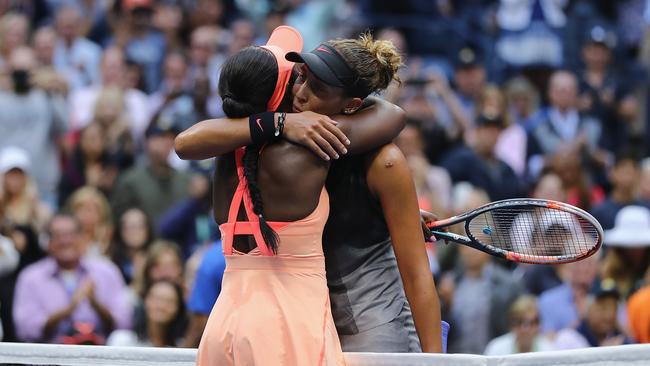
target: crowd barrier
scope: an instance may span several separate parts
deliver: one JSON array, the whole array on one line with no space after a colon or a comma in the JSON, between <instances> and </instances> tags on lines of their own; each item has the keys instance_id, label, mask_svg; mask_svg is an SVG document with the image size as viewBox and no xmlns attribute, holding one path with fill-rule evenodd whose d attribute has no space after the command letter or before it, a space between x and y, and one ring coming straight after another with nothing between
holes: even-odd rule
<instances>
[{"instance_id":1,"label":"crowd barrier","mask_svg":"<svg viewBox=\"0 0 650 366\"><path fill-rule=\"evenodd\" d=\"M548 366L552 365L563 366L650 366L650 345L627 345L623 346L594 348L564 351L532 353L504 356L485 356L461 354L388 354L366 353L348 353L345 355L348 366L502 366ZM87 366L91 365L104 366L193 366L196 354L196 349L162 348L154 348L144 347L140 348L118 347L54 345L15 343L0 343L0 365Z\"/></svg>"}]
</instances>

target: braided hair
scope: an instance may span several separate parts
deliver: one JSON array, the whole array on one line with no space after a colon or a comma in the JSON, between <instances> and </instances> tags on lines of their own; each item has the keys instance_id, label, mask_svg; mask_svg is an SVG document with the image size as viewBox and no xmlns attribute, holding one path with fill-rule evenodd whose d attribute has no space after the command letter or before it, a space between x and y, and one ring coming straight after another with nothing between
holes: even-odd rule
<instances>
[{"instance_id":1,"label":"braided hair","mask_svg":"<svg viewBox=\"0 0 650 366\"><path fill-rule=\"evenodd\" d=\"M224 64L221 73L219 83L219 93L222 97L224 113L231 118L240 118L266 111L268 100L272 97L278 77L278 67L274 56L267 50L257 47L248 47L229 57ZM257 180L260 147L256 145L248 145L243 158L244 174L247 181L247 186L253 206L254 213L258 216L261 232L266 245L276 254L279 240L276 232L270 227L264 215L263 201Z\"/></svg>"}]
</instances>

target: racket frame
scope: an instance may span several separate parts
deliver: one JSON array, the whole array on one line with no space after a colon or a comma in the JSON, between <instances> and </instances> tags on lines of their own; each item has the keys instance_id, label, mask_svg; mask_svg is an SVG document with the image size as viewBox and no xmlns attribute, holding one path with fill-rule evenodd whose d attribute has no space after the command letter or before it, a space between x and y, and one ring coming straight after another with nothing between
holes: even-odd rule
<instances>
[{"instance_id":1,"label":"racket frame","mask_svg":"<svg viewBox=\"0 0 650 366\"><path fill-rule=\"evenodd\" d=\"M585 211L572 205L552 200L528 198L519 198L496 201L459 215L429 223L427 226L438 240L447 240L462 244L506 260L521 263L544 264L557 264L574 262L588 257L597 252L602 245L604 236L602 227L595 218ZM584 219L594 226L598 235L596 244L588 251L580 255L550 256L542 256L517 253L503 249L483 244L473 236L469 228L470 221L475 217L491 210L522 206L527 207L538 207L558 210L572 214ZM467 236L436 230L456 224L464 222L464 229Z\"/></svg>"}]
</instances>

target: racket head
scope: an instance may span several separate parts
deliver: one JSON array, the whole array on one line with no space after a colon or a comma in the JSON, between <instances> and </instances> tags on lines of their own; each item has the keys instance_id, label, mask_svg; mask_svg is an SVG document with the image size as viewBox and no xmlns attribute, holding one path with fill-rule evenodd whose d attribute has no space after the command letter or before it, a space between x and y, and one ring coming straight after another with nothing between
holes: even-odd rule
<instances>
[{"instance_id":1,"label":"racket head","mask_svg":"<svg viewBox=\"0 0 650 366\"><path fill-rule=\"evenodd\" d=\"M477 209L465 223L465 230L469 239L483 247L489 252L514 262L542 264L554 264L574 262L592 255L601 247L604 236L602 227L590 214L574 206L562 202L540 199L511 199L492 203Z\"/></svg>"}]
</instances>

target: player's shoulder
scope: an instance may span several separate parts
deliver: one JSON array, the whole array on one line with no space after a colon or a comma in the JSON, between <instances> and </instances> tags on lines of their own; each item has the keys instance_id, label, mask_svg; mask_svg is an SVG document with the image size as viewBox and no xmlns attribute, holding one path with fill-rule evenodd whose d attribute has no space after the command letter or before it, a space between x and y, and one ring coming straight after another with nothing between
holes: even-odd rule
<instances>
[{"instance_id":1,"label":"player's shoulder","mask_svg":"<svg viewBox=\"0 0 650 366\"><path fill-rule=\"evenodd\" d=\"M372 168L391 169L389 168L399 167L403 165L406 166L406 159L404 155L400 149L394 143L389 143L379 148L373 152L370 156L370 167Z\"/></svg>"}]
</instances>

